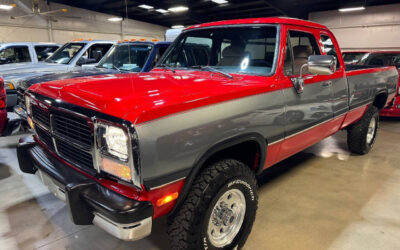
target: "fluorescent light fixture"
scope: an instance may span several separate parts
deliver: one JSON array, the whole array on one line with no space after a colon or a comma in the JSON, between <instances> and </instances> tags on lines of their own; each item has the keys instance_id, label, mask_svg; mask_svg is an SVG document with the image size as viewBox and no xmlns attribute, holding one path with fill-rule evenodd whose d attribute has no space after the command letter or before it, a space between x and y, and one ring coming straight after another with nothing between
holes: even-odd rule
<instances>
[{"instance_id":1,"label":"fluorescent light fixture","mask_svg":"<svg viewBox=\"0 0 400 250\"><path fill-rule=\"evenodd\" d=\"M3 10L10 10L16 6L15 4L8 5L2 4L0 4L0 9Z\"/></svg>"},{"instance_id":2,"label":"fluorescent light fixture","mask_svg":"<svg viewBox=\"0 0 400 250\"><path fill-rule=\"evenodd\" d=\"M138 6L138 7L149 10L154 8L154 7L149 5L143 4L141 5Z\"/></svg>"},{"instance_id":3,"label":"fluorescent light fixture","mask_svg":"<svg viewBox=\"0 0 400 250\"><path fill-rule=\"evenodd\" d=\"M185 6L178 6L170 8L169 7L168 11L175 12L180 12L187 11L189 8Z\"/></svg>"},{"instance_id":4,"label":"fluorescent light fixture","mask_svg":"<svg viewBox=\"0 0 400 250\"><path fill-rule=\"evenodd\" d=\"M353 7L345 8L337 9L341 12L345 12L358 11L365 10L365 7L363 6L359 6L361 7Z\"/></svg>"},{"instance_id":5,"label":"fluorescent light fixture","mask_svg":"<svg viewBox=\"0 0 400 250\"><path fill-rule=\"evenodd\" d=\"M229 2L226 0L210 0L213 2L219 4L225 4Z\"/></svg>"},{"instance_id":6,"label":"fluorescent light fixture","mask_svg":"<svg viewBox=\"0 0 400 250\"><path fill-rule=\"evenodd\" d=\"M174 29L180 29L185 27L182 25L174 25L170 27Z\"/></svg>"},{"instance_id":7,"label":"fluorescent light fixture","mask_svg":"<svg viewBox=\"0 0 400 250\"><path fill-rule=\"evenodd\" d=\"M123 18L121 17L111 17L113 18L108 18L108 21L113 22L119 22L123 20Z\"/></svg>"},{"instance_id":8,"label":"fluorescent light fixture","mask_svg":"<svg viewBox=\"0 0 400 250\"><path fill-rule=\"evenodd\" d=\"M159 12L160 13L164 14L168 12L168 10L162 9L156 9L155 11Z\"/></svg>"}]
</instances>

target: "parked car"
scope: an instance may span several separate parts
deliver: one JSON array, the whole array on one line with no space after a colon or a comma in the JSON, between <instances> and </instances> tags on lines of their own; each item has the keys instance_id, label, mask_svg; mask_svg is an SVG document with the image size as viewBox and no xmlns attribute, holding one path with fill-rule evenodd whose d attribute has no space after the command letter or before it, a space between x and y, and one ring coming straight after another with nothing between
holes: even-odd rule
<instances>
[{"instance_id":1,"label":"parked car","mask_svg":"<svg viewBox=\"0 0 400 250\"><path fill-rule=\"evenodd\" d=\"M18 127L18 124L21 122L19 117L15 114L10 112L7 112L6 107L6 93L3 80L0 76L0 134L1 136L5 136L10 135L13 131L14 128Z\"/></svg>"},{"instance_id":2,"label":"parked car","mask_svg":"<svg viewBox=\"0 0 400 250\"><path fill-rule=\"evenodd\" d=\"M371 51L360 60L357 64L360 65L364 65L378 67L395 66L398 70L400 75L400 51ZM397 87L396 96L392 103L387 107L381 110L380 115L381 116L396 117L400 117L400 78L399 78Z\"/></svg>"},{"instance_id":3,"label":"parked car","mask_svg":"<svg viewBox=\"0 0 400 250\"><path fill-rule=\"evenodd\" d=\"M2 76L4 80L7 94L7 109L12 110L17 101L17 90L19 81L20 81L28 77L37 77L45 74L59 72L70 72L78 69L85 64L97 64L115 42L111 41L89 40L80 40L68 43L67 43L61 47L52 55L42 62L34 63L27 63L4 65L0 67L0 76Z\"/></svg>"},{"instance_id":4,"label":"parked car","mask_svg":"<svg viewBox=\"0 0 400 250\"><path fill-rule=\"evenodd\" d=\"M165 215L169 216L169 232L172 249L238 249L243 246L252 228L258 204L256 176L272 165L343 129L347 129L349 150L357 154L367 154L375 142L380 110L390 103L395 95L398 73L394 67L376 68L355 67L347 71L336 38L327 27L312 22L288 18L255 18L199 24L186 29L173 43L153 70L147 73L76 78L33 85L24 96L29 123L35 130L35 135L21 138L17 151L21 170L26 173L37 174L55 195L66 202L73 222L79 225L95 224L116 237L125 240L136 240L151 234L153 221ZM193 51L194 60L190 60L184 48L186 44L196 45L192 48L208 48L207 53L202 49ZM285 114L299 109L307 119L285 119ZM264 120L259 116L263 112Z\"/></svg>"},{"instance_id":5,"label":"parked car","mask_svg":"<svg viewBox=\"0 0 400 250\"><path fill-rule=\"evenodd\" d=\"M64 73L50 73L39 76L30 77L20 81L17 90L18 99L17 104L14 108L14 112L22 119L22 125L26 127L28 125L27 120L26 109L24 103L24 95L26 90L31 86L35 84L51 81L81 77L126 73L147 72L152 69L171 43L169 42L156 42L126 41L114 45L95 67L83 68L78 70Z\"/></svg>"},{"instance_id":6,"label":"parked car","mask_svg":"<svg viewBox=\"0 0 400 250\"><path fill-rule=\"evenodd\" d=\"M358 51L346 51L342 53L343 55L344 63L347 64L358 64L362 58L370 53L372 51L362 51L356 50Z\"/></svg>"},{"instance_id":7,"label":"parked car","mask_svg":"<svg viewBox=\"0 0 400 250\"><path fill-rule=\"evenodd\" d=\"M0 43L0 65L8 64L21 63L36 63L44 60L57 50L62 45L54 43L44 43L22 42L13 42L9 43ZM0 70L1 68L4 66L0 66Z\"/></svg>"}]
</instances>

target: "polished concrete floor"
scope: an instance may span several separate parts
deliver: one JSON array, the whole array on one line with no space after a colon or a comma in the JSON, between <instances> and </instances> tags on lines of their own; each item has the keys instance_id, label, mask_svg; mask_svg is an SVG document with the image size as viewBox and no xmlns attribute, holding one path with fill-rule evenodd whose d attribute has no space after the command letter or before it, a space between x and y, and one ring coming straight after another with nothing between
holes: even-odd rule
<instances>
[{"instance_id":1,"label":"polished concrete floor","mask_svg":"<svg viewBox=\"0 0 400 250\"><path fill-rule=\"evenodd\" d=\"M373 152L365 156L349 155L345 141L345 132L341 132L294 156L269 170L260 177L259 206L256 222L244 249L304 249L357 250L400 249L400 120L386 118L382 123ZM50 194L39 182L35 176L23 174L19 171L16 156L16 144L19 136L0 138L0 249L138 249L168 249L168 242L164 220L155 223L151 237L135 242L124 242L116 239L94 226L76 226L70 221L65 205Z\"/></svg>"}]
</instances>

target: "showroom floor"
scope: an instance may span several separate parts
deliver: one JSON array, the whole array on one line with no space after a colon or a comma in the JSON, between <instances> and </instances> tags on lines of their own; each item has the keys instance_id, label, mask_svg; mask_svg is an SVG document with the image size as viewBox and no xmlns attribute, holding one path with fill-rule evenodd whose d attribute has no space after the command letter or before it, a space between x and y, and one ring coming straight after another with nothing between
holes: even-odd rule
<instances>
[{"instance_id":1,"label":"showroom floor","mask_svg":"<svg viewBox=\"0 0 400 250\"><path fill-rule=\"evenodd\" d=\"M346 149L345 132L341 132L294 156L265 173L260 179L258 215L245 249L338 249L342 250L391 249L400 249L400 164L400 120L386 119L381 122L381 127L376 144L372 152L365 156L350 156ZM21 135L0 139L0 249L169 249L164 220L155 223L152 236L137 242L123 242L116 239L94 226L74 226L70 220L65 205L50 194L33 175L22 174L19 170L16 155L16 143Z\"/></svg>"}]
</instances>

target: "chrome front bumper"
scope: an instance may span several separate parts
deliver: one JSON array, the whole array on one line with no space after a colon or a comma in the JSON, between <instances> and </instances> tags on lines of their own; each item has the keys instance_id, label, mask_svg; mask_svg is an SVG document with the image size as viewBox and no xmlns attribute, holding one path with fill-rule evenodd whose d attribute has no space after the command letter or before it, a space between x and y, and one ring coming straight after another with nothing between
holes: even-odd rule
<instances>
[{"instance_id":1,"label":"chrome front bumper","mask_svg":"<svg viewBox=\"0 0 400 250\"><path fill-rule=\"evenodd\" d=\"M122 240L131 241L139 240L151 234L152 224L153 207L150 202L133 200L119 194L104 187L56 159L46 152L46 150L37 145L29 136L21 139L17 149L17 153L21 171L28 173L37 175L42 183L58 198L64 201L67 205L72 220L75 224L82 225L94 224L101 228L115 237Z\"/></svg>"}]
</instances>

